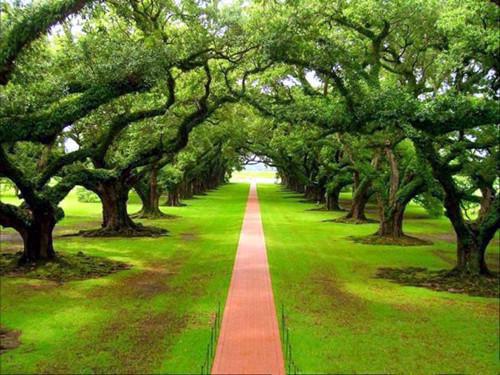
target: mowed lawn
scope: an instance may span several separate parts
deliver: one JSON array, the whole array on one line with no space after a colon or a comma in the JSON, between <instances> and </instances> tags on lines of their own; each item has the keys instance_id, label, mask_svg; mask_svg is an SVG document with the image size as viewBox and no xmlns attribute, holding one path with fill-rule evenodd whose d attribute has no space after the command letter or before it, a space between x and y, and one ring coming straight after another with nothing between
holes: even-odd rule
<instances>
[{"instance_id":1,"label":"mowed lawn","mask_svg":"<svg viewBox=\"0 0 500 375\"><path fill-rule=\"evenodd\" d=\"M354 235L368 235L376 232L377 224L355 225L323 222L344 214L313 210L314 204L300 202L303 198L296 194L284 192L278 185L259 185L258 190L277 309L283 302L288 313L293 356L302 373L392 373L419 374L442 373L495 374L500 373L499 356L499 299L475 297L400 285L374 277L378 267L426 267L432 269L452 268L455 257L454 236L446 217L435 219L428 217L424 210L415 206L410 207L405 225L407 234L434 240L431 246L408 247L363 245L352 242L348 237ZM488 250L490 267L498 269L498 237Z\"/></svg>"},{"instance_id":2,"label":"mowed lawn","mask_svg":"<svg viewBox=\"0 0 500 375\"><path fill-rule=\"evenodd\" d=\"M131 264L133 268L102 278L68 282L61 285L51 281L6 277L1 278L1 308L0 323L7 328L21 331L21 346L0 356L0 373L198 373L204 360L210 333L209 328L219 301L224 304L228 288L248 192L248 184L229 184L204 196L186 201L187 207L162 209L179 218L142 222L148 225L164 227L170 231L166 238L120 238L108 239L69 237L56 237L55 242L56 251L71 253L82 251L86 254L111 258ZM100 222L100 204L78 202L73 192L63 203L67 217L56 227L57 235L82 229L97 228ZM9 229L3 232L2 252L21 247ZM128 209L132 213L139 210L140 206L134 198Z\"/></svg>"}]
</instances>

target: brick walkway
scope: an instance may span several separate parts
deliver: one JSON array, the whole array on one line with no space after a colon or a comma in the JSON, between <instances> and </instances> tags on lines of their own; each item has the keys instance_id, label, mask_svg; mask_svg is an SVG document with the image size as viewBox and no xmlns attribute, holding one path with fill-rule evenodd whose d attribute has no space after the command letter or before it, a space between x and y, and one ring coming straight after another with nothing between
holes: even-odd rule
<instances>
[{"instance_id":1,"label":"brick walkway","mask_svg":"<svg viewBox=\"0 0 500 375\"><path fill-rule=\"evenodd\" d=\"M280 375L284 374L284 365L277 319L270 276L259 204L255 184L251 184L250 191L227 300L224 313L212 374L265 374Z\"/></svg>"}]
</instances>

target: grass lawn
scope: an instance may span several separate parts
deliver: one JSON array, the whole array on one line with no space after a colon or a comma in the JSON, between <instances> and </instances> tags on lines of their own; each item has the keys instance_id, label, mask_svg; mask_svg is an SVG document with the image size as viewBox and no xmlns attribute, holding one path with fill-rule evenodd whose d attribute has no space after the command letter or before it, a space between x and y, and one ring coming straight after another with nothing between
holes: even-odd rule
<instances>
[{"instance_id":1,"label":"grass lawn","mask_svg":"<svg viewBox=\"0 0 500 375\"><path fill-rule=\"evenodd\" d=\"M500 373L499 354L499 299L475 297L400 285L373 277L378 267L404 267L415 266L433 269L452 268L455 255L452 231L446 218L432 219L420 207L410 206L405 226L407 234L434 240L434 244L430 246L407 247L363 245L352 242L348 237L354 235L368 235L375 232L377 224L358 225L322 222L344 214L311 210L316 205L298 202L304 198L296 194L281 192L281 187L274 185L259 185L258 189L274 290L277 307L284 303L289 315L289 326L295 361L303 373L450 373L495 374ZM498 237L488 250L490 267L498 270Z\"/></svg>"},{"instance_id":2,"label":"grass lawn","mask_svg":"<svg viewBox=\"0 0 500 375\"><path fill-rule=\"evenodd\" d=\"M68 253L83 253L124 261L134 267L106 277L58 284L50 281L8 277L0 278L0 324L21 331L21 346L0 355L0 373L56 373L198 373L203 360L209 338L209 326L218 302L225 302L248 191L247 184L229 184L205 196L186 201L187 207L164 208L165 212L179 216L175 219L148 221L148 225L160 226L169 229L169 236L160 238L104 239L59 236L80 229L98 228L100 221L100 204L78 202L73 192L63 203L67 216L56 228L56 250ZM323 222L343 214L313 210L316 205L302 202L302 196L281 191L280 185L261 184L258 188L276 302L278 307L284 302L289 315L289 325L295 360L303 373L456 373L499 374L499 299L475 297L404 286L373 277L378 267L426 267L432 269L450 268L454 261L453 234L446 218L432 219L420 207L410 206L405 226L407 234L435 241L431 246L407 247L365 245L352 242L348 236L372 234L377 224L356 225ZM3 230L2 251L13 251L21 246L11 230ZM498 241L490 247L488 260L492 269L498 269ZM139 209L138 198L132 195L129 207L131 214ZM11 202L15 199L3 196L2 200Z\"/></svg>"},{"instance_id":3,"label":"grass lawn","mask_svg":"<svg viewBox=\"0 0 500 375\"><path fill-rule=\"evenodd\" d=\"M82 251L86 254L111 258L131 264L133 268L102 278L68 282L62 285L49 281L8 277L1 278L1 307L0 322L2 326L21 331L21 346L0 355L0 373L118 373L191 373L200 371L209 339L209 326L218 302L224 303L227 292L248 192L248 185L229 184L202 197L186 201L187 207L163 209L168 213L180 216L175 219L148 221L149 225L160 226L170 230L169 236L160 238L106 239L71 237L58 237L55 241L56 251L71 253ZM56 235L83 229L98 228L100 221L100 204L78 202L73 192L63 203L66 213L66 218L57 225ZM2 252L20 248L10 230L3 230ZM132 199L128 211L132 213L140 209L136 199ZM4 196L3 201L14 200Z\"/></svg>"}]
</instances>

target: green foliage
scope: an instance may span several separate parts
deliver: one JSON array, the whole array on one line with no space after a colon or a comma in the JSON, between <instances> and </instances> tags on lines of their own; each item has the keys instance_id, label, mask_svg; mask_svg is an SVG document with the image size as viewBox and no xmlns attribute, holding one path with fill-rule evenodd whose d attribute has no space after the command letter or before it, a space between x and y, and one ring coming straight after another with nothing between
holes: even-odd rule
<instances>
[{"instance_id":1,"label":"green foliage","mask_svg":"<svg viewBox=\"0 0 500 375\"><path fill-rule=\"evenodd\" d=\"M182 181L183 177L183 172L179 169L174 166L170 165L162 169L162 173L160 179L160 183L165 186L166 190L169 191L173 189Z\"/></svg>"},{"instance_id":2,"label":"green foliage","mask_svg":"<svg viewBox=\"0 0 500 375\"><path fill-rule=\"evenodd\" d=\"M430 216L435 218L439 217L443 215L443 210L442 201L434 196L428 192L420 195L415 198L416 203L419 203L426 211Z\"/></svg>"},{"instance_id":3,"label":"green foliage","mask_svg":"<svg viewBox=\"0 0 500 375\"><path fill-rule=\"evenodd\" d=\"M88 190L82 187L77 187L76 190L77 198L79 202L86 203L96 203L101 202L99 198L95 193Z\"/></svg>"}]
</instances>

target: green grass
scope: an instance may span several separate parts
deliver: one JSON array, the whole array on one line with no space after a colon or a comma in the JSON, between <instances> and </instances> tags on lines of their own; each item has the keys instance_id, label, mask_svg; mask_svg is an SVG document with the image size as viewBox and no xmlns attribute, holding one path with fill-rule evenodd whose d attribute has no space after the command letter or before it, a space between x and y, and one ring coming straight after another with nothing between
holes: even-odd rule
<instances>
[{"instance_id":1,"label":"green grass","mask_svg":"<svg viewBox=\"0 0 500 375\"><path fill-rule=\"evenodd\" d=\"M353 225L321 221L337 217L343 214L310 210L315 204L299 203L303 198L295 194L281 192L278 185L259 185L259 194L276 304L284 303L289 315L289 325L294 358L303 373L450 373L495 374L500 373L499 356L499 299L475 297L400 285L373 277L378 267L402 267L415 266L436 269L450 268L453 264L455 247L449 238L452 231L446 218L429 218L420 207L409 206L405 229L407 234L434 239L434 245L409 247L364 245L352 242L348 237L354 235L368 235L375 232L377 224ZM488 249L490 263L499 263L497 242Z\"/></svg>"},{"instance_id":2,"label":"green grass","mask_svg":"<svg viewBox=\"0 0 500 375\"><path fill-rule=\"evenodd\" d=\"M297 194L283 193L277 185L258 185L276 303L284 303L289 315L289 325L295 361L304 373L454 373L497 374L500 370L498 357L499 349L498 300L404 286L373 277L378 267L425 267L435 270L452 267L455 248L452 232L447 218L430 218L420 207L410 206L405 226L407 234L434 240L434 245L410 247L362 245L347 238L375 233L376 224L354 225L322 222L343 214L311 210L316 205L298 202L304 199ZM167 228L171 235L161 238L106 239L71 237L56 237L56 250L74 254L81 251L88 255L105 257L131 264L132 269L104 277L60 284L46 280L6 277L0 279L0 324L21 331L21 346L0 356L0 373L124 373L195 373L200 370L209 338L209 326L218 301L225 302L249 185L231 183L205 196L186 201L189 206L163 209L169 214L178 215L178 219L149 221L148 224ZM99 204L78 202L72 192L63 204L67 215L57 228L57 235L99 227L101 213ZM489 262L498 264L498 239L489 249ZM138 198L132 194L129 210L132 214L139 209ZM20 247L18 243L6 242L1 247L7 251ZM15 198L4 194L2 201L15 202Z\"/></svg>"},{"instance_id":3,"label":"green grass","mask_svg":"<svg viewBox=\"0 0 500 375\"><path fill-rule=\"evenodd\" d=\"M61 285L52 281L5 277L1 278L0 294L1 300L0 323L8 328L22 331L21 346L1 355L0 362L0 373L115 373L119 372L162 373L189 373L198 372L202 364L209 339L209 326L218 301L224 303L226 297L244 211L248 185L229 184L202 197L186 201L189 206L165 209L168 214L179 215L178 219L150 221L151 225L167 228L170 232L168 237L108 239L71 237L56 238L55 243L56 251L75 253L81 251L89 255L105 257L131 264L132 269L101 278L67 282ZM99 204L77 202L73 193L62 203L67 215L57 227L57 234L98 227L101 213ZM130 213L139 210L136 198L131 196ZM6 242L1 246L5 250L16 248L19 244ZM14 202L16 198L3 196L2 201Z\"/></svg>"}]
</instances>

